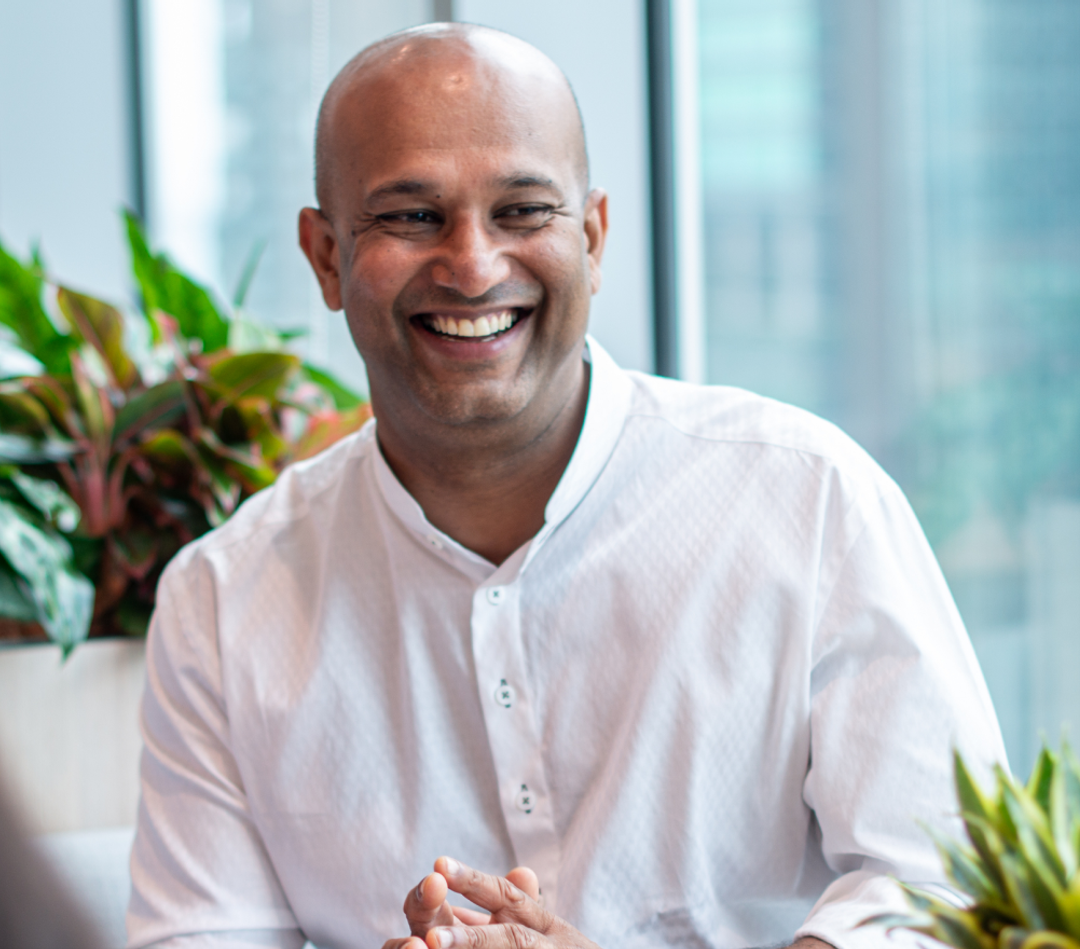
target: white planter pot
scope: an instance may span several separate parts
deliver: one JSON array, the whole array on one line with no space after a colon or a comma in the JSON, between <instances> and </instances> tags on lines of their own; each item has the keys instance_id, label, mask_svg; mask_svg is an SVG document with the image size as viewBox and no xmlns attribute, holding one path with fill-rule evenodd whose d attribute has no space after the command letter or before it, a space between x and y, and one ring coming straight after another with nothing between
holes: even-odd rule
<instances>
[{"instance_id":1,"label":"white planter pot","mask_svg":"<svg viewBox=\"0 0 1080 949\"><path fill-rule=\"evenodd\" d=\"M66 664L61 664L59 648L44 644L0 646L0 776L20 802L31 832L38 834L134 825L138 798L138 758L141 745L136 718L145 675L144 640L102 639L80 644Z\"/></svg>"}]
</instances>

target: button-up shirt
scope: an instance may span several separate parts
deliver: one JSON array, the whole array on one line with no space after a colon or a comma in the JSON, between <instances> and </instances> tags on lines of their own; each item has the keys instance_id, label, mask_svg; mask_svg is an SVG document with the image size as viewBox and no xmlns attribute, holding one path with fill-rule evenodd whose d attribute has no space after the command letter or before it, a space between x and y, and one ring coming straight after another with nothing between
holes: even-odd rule
<instances>
[{"instance_id":1,"label":"button-up shirt","mask_svg":"<svg viewBox=\"0 0 1080 949\"><path fill-rule=\"evenodd\" d=\"M537 871L546 906L607 949L671 945L740 947L815 935L845 949L881 944L881 932L851 927L898 900L888 875L925 882L942 878L933 848L918 820L952 831L951 752L956 744L976 761L1005 760L993 710L966 634L929 547L902 493L869 457L835 427L800 410L732 388L699 387L622 371L590 340L590 391L580 439L533 539L496 567L434 527L385 462L372 424L310 462L296 465L222 527L185 549L165 572L149 640L141 804L134 855L129 945L296 945L306 937L320 947L374 947L406 932L401 902L442 853L494 874L525 864Z\"/></svg>"}]
</instances>

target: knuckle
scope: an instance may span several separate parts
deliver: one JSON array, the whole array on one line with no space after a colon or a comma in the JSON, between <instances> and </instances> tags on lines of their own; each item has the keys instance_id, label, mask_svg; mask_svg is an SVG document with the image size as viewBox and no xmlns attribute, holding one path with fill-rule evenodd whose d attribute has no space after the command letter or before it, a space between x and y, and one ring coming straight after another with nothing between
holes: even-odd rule
<instances>
[{"instance_id":1,"label":"knuckle","mask_svg":"<svg viewBox=\"0 0 1080 949\"><path fill-rule=\"evenodd\" d=\"M517 906L525 902L526 894L511 882L502 876L497 879L499 895L504 903L510 906Z\"/></svg>"},{"instance_id":2,"label":"knuckle","mask_svg":"<svg viewBox=\"0 0 1080 949\"><path fill-rule=\"evenodd\" d=\"M487 933L484 927L474 927L470 926L465 928L465 941L470 948L475 949L479 949L485 945L487 941Z\"/></svg>"},{"instance_id":3,"label":"knuckle","mask_svg":"<svg viewBox=\"0 0 1080 949\"><path fill-rule=\"evenodd\" d=\"M515 949L534 949L538 942L538 934L533 930L526 927L515 924L510 924L507 929L507 935L511 946Z\"/></svg>"}]
</instances>

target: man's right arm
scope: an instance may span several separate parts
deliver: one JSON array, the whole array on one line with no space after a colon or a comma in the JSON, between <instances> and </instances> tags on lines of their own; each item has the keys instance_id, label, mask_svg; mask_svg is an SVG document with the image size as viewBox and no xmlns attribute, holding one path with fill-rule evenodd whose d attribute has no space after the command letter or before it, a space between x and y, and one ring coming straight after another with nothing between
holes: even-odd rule
<instances>
[{"instance_id":1,"label":"man's right arm","mask_svg":"<svg viewBox=\"0 0 1080 949\"><path fill-rule=\"evenodd\" d=\"M141 793L136 838L131 859L132 894L127 917L129 949L161 944L176 949L248 949L253 946L293 949L304 942L254 821L230 742L230 728L224 700L214 612L216 600L212 572L194 550L181 553L163 575L147 647L147 682L140 715L144 747L141 760Z\"/></svg>"}]
</instances>

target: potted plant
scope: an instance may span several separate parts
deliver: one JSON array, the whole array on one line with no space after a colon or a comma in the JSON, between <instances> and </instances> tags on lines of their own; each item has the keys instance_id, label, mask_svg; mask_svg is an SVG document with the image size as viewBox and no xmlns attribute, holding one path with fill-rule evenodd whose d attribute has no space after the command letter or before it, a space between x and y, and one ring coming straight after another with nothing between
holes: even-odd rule
<instances>
[{"instance_id":1,"label":"potted plant","mask_svg":"<svg viewBox=\"0 0 1080 949\"><path fill-rule=\"evenodd\" d=\"M0 636L50 638L67 653L87 636L140 635L146 630L161 569L181 546L227 519L244 499L273 482L287 464L313 455L361 425L370 415L367 403L327 374L305 363L287 349L291 336L252 321L243 310L243 299L255 262L250 263L230 311L162 254L151 252L136 219L125 216L140 311L123 313L108 302L51 282L39 257L21 262L0 245Z\"/></svg>"},{"instance_id":2,"label":"potted plant","mask_svg":"<svg viewBox=\"0 0 1080 949\"><path fill-rule=\"evenodd\" d=\"M1026 786L998 766L992 794L976 784L959 754L955 759L955 783L968 842L936 840L948 878L967 897L961 906L933 894L902 884L913 911L910 915L877 916L865 922L912 930L959 949L1080 949L1080 763L1067 744L1058 756L1044 747Z\"/></svg>"}]
</instances>

